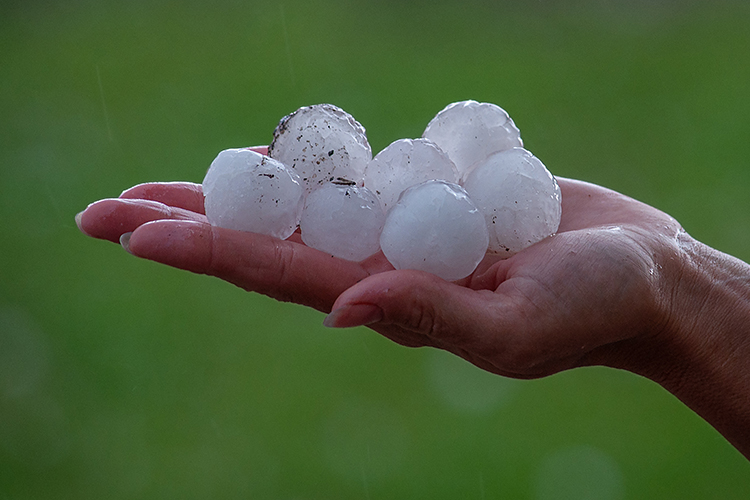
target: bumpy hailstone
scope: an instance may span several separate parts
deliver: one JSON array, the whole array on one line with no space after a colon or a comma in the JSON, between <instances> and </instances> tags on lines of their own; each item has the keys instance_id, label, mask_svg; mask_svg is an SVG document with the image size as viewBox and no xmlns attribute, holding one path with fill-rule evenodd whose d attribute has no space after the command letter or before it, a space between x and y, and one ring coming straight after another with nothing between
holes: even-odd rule
<instances>
[{"instance_id":1,"label":"bumpy hailstone","mask_svg":"<svg viewBox=\"0 0 750 500\"><path fill-rule=\"evenodd\" d=\"M290 236L296 229L299 222L304 200L304 191L298 176L278 161L250 150L227 150L219 154L212 164L204 179L205 210L207 218L212 225L229 229L260 233L284 239Z\"/></svg>"},{"instance_id":2,"label":"bumpy hailstone","mask_svg":"<svg viewBox=\"0 0 750 500\"><path fill-rule=\"evenodd\" d=\"M438 113L429 123L423 134L424 137L433 141L453 160L463 180L476 162L482 160L494 152L523 146L519 130L506 111L494 104L469 100L451 104Z\"/></svg>"},{"instance_id":3,"label":"bumpy hailstone","mask_svg":"<svg viewBox=\"0 0 750 500\"><path fill-rule=\"evenodd\" d=\"M458 183L458 171L449 157L430 140L421 138L413 140L409 139L403 139L395 141L376 155L366 168L364 184L378 195L386 212L396 204L401 193L407 188L428 180L443 180L453 183Z\"/></svg>"},{"instance_id":4,"label":"bumpy hailstone","mask_svg":"<svg viewBox=\"0 0 750 500\"><path fill-rule=\"evenodd\" d=\"M329 181L346 180L362 185L364 171L372 156L371 149L367 139L364 127L345 111L331 104L321 104L301 108L282 119L274 132L274 138L269 147L269 156L287 165L299 175L308 194Z\"/></svg>"},{"instance_id":5,"label":"bumpy hailstone","mask_svg":"<svg viewBox=\"0 0 750 500\"><path fill-rule=\"evenodd\" d=\"M237 165L241 165L247 161L247 156L240 156L235 166L235 158L239 152L244 149L239 148L222 150L213 161L202 183L202 187L204 196L208 194L213 188L217 180L223 176L231 173L234 169L238 168Z\"/></svg>"},{"instance_id":6,"label":"bumpy hailstone","mask_svg":"<svg viewBox=\"0 0 750 500\"><path fill-rule=\"evenodd\" d=\"M485 255L488 244L487 226L482 215L464 190L458 185L438 180L431 180L412 187L403 192L398 202L389 212L380 239L381 248L389 262L397 269L415 269L429 272L449 281L461 279L472 273Z\"/></svg>"},{"instance_id":7,"label":"bumpy hailstone","mask_svg":"<svg viewBox=\"0 0 750 500\"><path fill-rule=\"evenodd\" d=\"M528 151L522 148L513 149L494 153L474 168L464 183L464 187L485 217L490 237L489 252L502 255L509 256L555 233L559 226L561 215L561 193L557 182L541 161Z\"/></svg>"},{"instance_id":8,"label":"bumpy hailstone","mask_svg":"<svg viewBox=\"0 0 750 500\"><path fill-rule=\"evenodd\" d=\"M300 223L301 237L306 245L338 257L354 261L360 261L379 251L379 239L385 220L385 214L376 195L366 188L344 183L329 183L307 195Z\"/></svg>"}]
</instances>

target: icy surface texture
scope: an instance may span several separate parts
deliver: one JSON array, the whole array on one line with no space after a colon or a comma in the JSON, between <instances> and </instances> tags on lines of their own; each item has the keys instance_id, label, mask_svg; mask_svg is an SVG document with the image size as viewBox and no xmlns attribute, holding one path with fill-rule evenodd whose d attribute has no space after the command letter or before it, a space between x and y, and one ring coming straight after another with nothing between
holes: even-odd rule
<instances>
[{"instance_id":1,"label":"icy surface texture","mask_svg":"<svg viewBox=\"0 0 750 500\"><path fill-rule=\"evenodd\" d=\"M375 192L378 196L386 212L396 204L401 193L407 188L428 180L443 180L453 183L458 183L458 172L450 158L431 141L422 138L413 140L409 139L401 139L394 142L377 154L365 169L364 185Z\"/></svg>"},{"instance_id":2,"label":"icy surface texture","mask_svg":"<svg viewBox=\"0 0 750 500\"><path fill-rule=\"evenodd\" d=\"M469 100L451 104L438 113L430 122L424 132L423 137L432 140L453 160L462 179L464 179L475 163L482 160L494 152L523 146L519 130L507 113L501 108L494 104Z\"/></svg>"},{"instance_id":3,"label":"icy surface texture","mask_svg":"<svg viewBox=\"0 0 750 500\"><path fill-rule=\"evenodd\" d=\"M372 156L371 149L366 136L365 129L350 114L331 104L321 104L301 108L282 119L274 132L274 138L269 147L269 156L287 165L299 175L308 194L325 183L337 180L347 180L362 185L364 171Z\"/></svg>"},{"instance_id":4,"label":"icy surface texture","mask_svg":"<svg viewBox=\"0 0 750 500\"><path fill-rule=\"evenodd\" d=\"M455 184L437 180L432 180L414 186L403 192L398 202L388 213L380 240L381 249L391 264L397 269L415 269L429 272L449 281L458 280L471 274L485 255L488 244L487 226L481 213L463 189Z\"/></svg>"},{"instance_id":5,"label":"icy surface texture","mask_svg":"<svg viewBox=\"0 0 750 500\"><path fill-rule=\"evenodd\" d=\"M236 148L221 151L213 161L202 183L202 187L204 196L212 190L218 179L225 175L230 174L235 168L235 158L241 149ZM247 160L242 156L237 160L237 164L240 165Z\"/></svg>"},{"instance_id":6,"label":"icy surface texture","mask_svg":"<svg viewBox=\"0 0 750 500\"><path fill-rule=\"evenodd\" d=\"M489 252L509 256L555 233L559 226L561 215L561 194L557 182L539 159L523 148L515 148L491 154L485 161L478 163L464 182L464 187L485 217L490 235Z\"/></svg>"},{"instance_id":7,"label":"icy surface texture","mask_svg":"<svg viewBox=\"0 0 750 500\"><path fill-rule=\"evenodd\" d=\"M304 201L304 191L298 176L278 161L250 150L228 150L219 154L212 164L204 180L205 210L207 218L212 225L229 229L260 233L283 239L287 238L297 229Z\"/></svg>"},{"instance_id":8,"label":"icy surface texture","mask_svg":"<svg viewBox=\"0 0 750 500\"><path fill-rule=\"evenodd\" d=\"M339 183L329 183L309 194L306 199L300 223L301 235L303 241L306 245L340 258L356 261L360 261L379 251L379 240L385 220L385 215L377 197L367 188Z\"/></svg>"}]
</instances>

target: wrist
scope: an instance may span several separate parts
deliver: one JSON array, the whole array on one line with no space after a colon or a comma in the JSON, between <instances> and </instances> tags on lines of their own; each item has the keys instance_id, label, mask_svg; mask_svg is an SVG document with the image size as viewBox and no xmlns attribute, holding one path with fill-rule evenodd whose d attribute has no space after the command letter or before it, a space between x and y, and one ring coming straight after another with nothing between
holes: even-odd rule
<instances>
[{"instance_id":1,"label":"wrist","mask_svg":"<svg viewBox=\"0 0 750 500\"><path fill-rule=\"evenodd\" d=\"M717 251L682 233L678 236L676 253L665 263L664 295L668 310L663 329L658 334L658 347L649 369L643 374L660 384L709 422L750 459L750 266L740 260Z\"/></svg>"}]
</instances>

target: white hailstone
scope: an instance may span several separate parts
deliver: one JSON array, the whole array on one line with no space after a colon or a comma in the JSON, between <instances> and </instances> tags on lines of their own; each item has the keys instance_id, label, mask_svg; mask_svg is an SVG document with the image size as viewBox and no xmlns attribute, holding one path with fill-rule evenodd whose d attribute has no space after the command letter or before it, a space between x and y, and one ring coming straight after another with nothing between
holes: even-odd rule
<instances>
[{"instance_id":1,"label":"white hailstone","mask_svg":"<svg viewBox=\"0 0 750 500\"><path fill-rule=\"evenodd\" d=\"M458 172L454 164L447 155L428 139L421 138L416 140L406 139L401 139L392 143L375 156L365 169L364 180L365 186L374 191L380 199L386 212L397 202L400 194L407 188L425 181L434 179L443 180L453 183L459 183Z\"/></svg>"},{"instance_id":2,"label":"white hailstone","mask_svg":"<svg viewBox=\"0 0 750 500\"><path fill-rule=\"evenodd\" d=\"M304 201L304 191L298 176L276 160L247 149L223 151L216 157L204 179L205 213L211 225L230 229L260 233L283 239L287 238L297 229Z\"/></svg>"},{"instance_id":3,"label":"white hailstone","mask_svg":"<svg viewBox=\"0 0 750 500\"><path fill-rule=\"evenodd\" d=\"M219 178L230 173L236 168L234 161L238 153L244 149L238 148L222 150L213 161L202 183L202 187L204 196L208 194L213 188ZM237 166L246 162L247 157L241 155L237 160Z\"/></svg>"},{"instance_id":4,"label":"white hailstone","mask_svg":"<svg viewBox=\"0 0 750 500\"><path fill-rule=\"evenodd\" d=\"M381 249L388 260L396 269L415 269L429 272L449 281L461 279L471 274L485 255L488 244L488 232L484 218L462 187L455 184L437 180L431 180L409 188L403 192L397 204L389 211L380 240Z\"/></svg>"},{"instance_id":5,"label":"white hailstone","mask_svg":"<svg viewBox=\"0 0 750 500\"><path fill-rule=\"evenodd\" d=\"M334 183L325 185L309 194L306 199L300 222L301 238L306 245L340 258L356 261L360 261L379 251L379 239L385 220L385 214L376 195L366 188L357 186L352 183Z\"/></svg>"},{"instance_id":6,"label":"white hailstone","mask_svg":"<svg viewBox=\"0 0 750 500\"><path fill-rule=\"evenodd\" d=\"M463 180L476 162L482 160L494 152L523 146L519 130L506 111L494 104L469 100L450 104L436 115L429 123L423 134L424 137L433 141L453 160Z\"/></svg>"},{"instance_id":7,"label":"white hailstone","mask_svg":"<svg viewBox=\"0 0 750 500\"><path fill-rule=\"evenodd\" d=\"M556 180L539 159L523 148L514 148L509 150L494 153L482 162L478 163L465 180L464 187L485 217L490 235L489 253L509 256L555 233L559 226L561 215L561 192Z\"/></svg>"},{"instance_id":8,"label":"white hailstone","mask_svg":"<svg viewBox=\"0 0 750 500\"><path fill-rule=\"evenodd\" d=\"M325 183L337 180L349 180L361 185L364 171L372 156L371 149L367 139L364 127L345 111L331 104L320 104L301 108L282 119L274 132L274 138L269 147L269 156L287 165L299 175L308 194Z\"/></svg>"}]
</instances>

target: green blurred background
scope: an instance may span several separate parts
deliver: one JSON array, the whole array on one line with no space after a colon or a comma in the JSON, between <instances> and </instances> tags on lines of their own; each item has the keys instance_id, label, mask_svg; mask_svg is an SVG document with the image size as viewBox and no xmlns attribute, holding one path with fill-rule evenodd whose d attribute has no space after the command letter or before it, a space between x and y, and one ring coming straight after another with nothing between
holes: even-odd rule
<instances>
[{"instance_id":1,"label":"green blurred background","mask_svg":"<svg viewBox=\"0 0 750 500\"><path fill-rule=\"evenodd\" d=\"M623 192L673 214L696 238L745 260L750 260L750 6L748 2L606 1L461 2L335 1L12 1L0 2L0 368L0 499L52 498L483 499L750 498L750 464L710 427L658 386L634 375L605 368L578 369L541 380L519 382L489 375L437 350L402 348L365 329L325 330L319 313L244 292L226 283L133 258L116 245L83 237L74 226L74 215L93 200L114 196L135 183L162 180L200 180L214 155L224 148L268 143L277 120L302 105L331 101L349 111L366 126L375 153L397 138L419 136L431 117L451 101L473 99L498 103L514 117L527 146L557 175L583 178Z\"/></svg>"}]
</instances>

